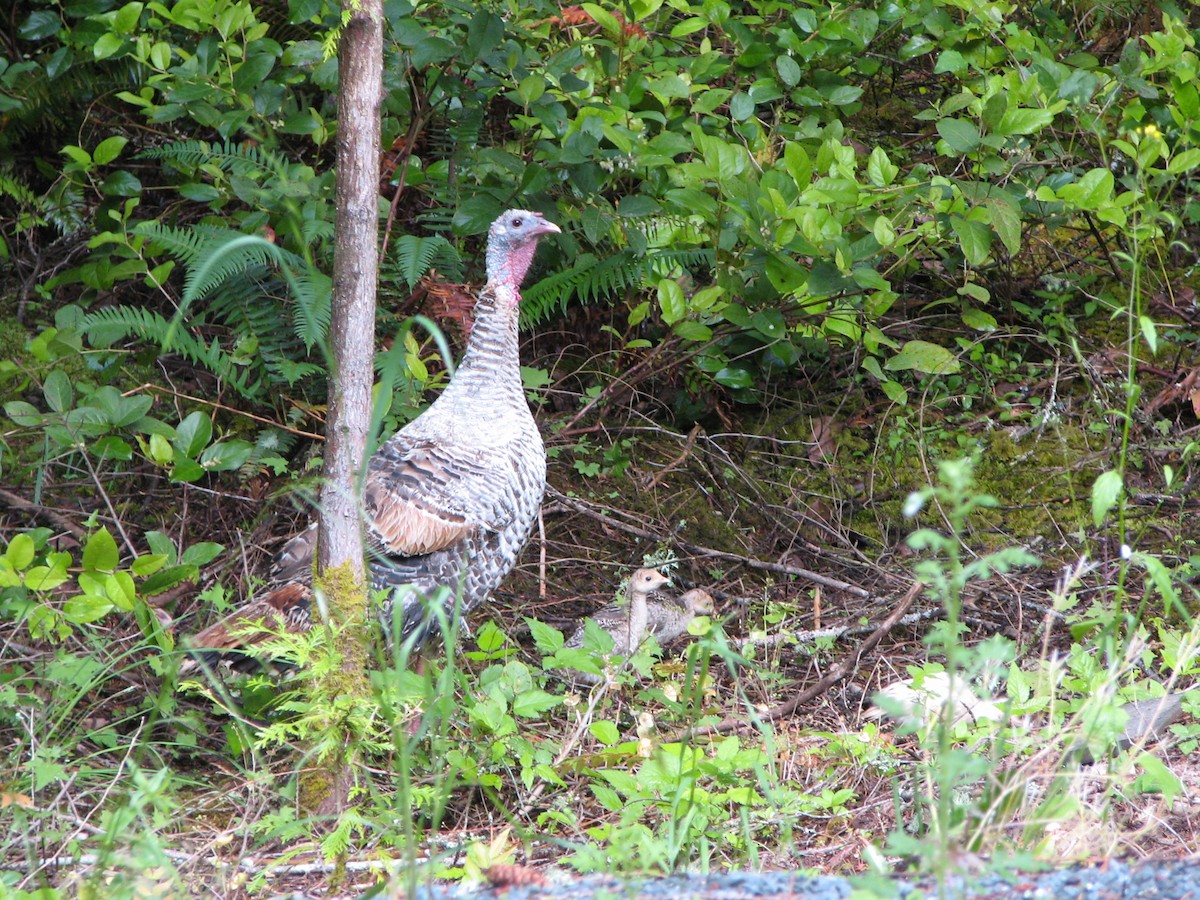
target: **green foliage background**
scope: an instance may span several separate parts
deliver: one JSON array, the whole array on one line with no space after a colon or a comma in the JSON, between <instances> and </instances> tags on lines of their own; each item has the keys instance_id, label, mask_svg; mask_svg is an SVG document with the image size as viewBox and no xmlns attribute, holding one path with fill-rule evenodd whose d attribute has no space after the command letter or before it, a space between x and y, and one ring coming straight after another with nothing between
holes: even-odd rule
<instances>
[{"instance_id":1,"label":"green foliage background","mask_svg":"<svg viewBox=\"0 0 1200 900\"><path fill-rule=\"evenodd\" d=\"M1096 529L1113 514L1122 545L1139 364L1195 354L1195 327L1162 327L1151 299L1184 304L1193 288L1200 150L1200 17L1191 4L994 0L881 0L862 2L643 0L564 7L548 0L386 4L381 333L397 338L377 359L385 429L414 416L441 375L436 349L402 324L426 278L479 281L482 232L505 207L543 210L564 232L543 248L525 293L526 327L535 335L658 355L669 414L686 426L718 409L767 412L803 372L836 367L844 388L895 410L952 397L961 416L1032 359L1074 349L1080 322L1103 322L1126 352L1124 395L1099 401L1113 459L1089 498ZM192 581L225 550L173 522L177 512L147 487L137 534L118 527L134 515L106 490L123 485L241 491L280 474L302 483L324 393L332 239L338 5L324 0L26 0L0 29L0 399L0 479L39 500L54 486L98 494L112 528L84 522L76 549L53 545L48 527L17 533L0 558L0 617L31 642L58 647L44 670L0 667L0 723L17 734L12 784L0 784L18 829L63 829L33 803L71 777L94 795L100 839L53 836L74 851L98 845L135 895L150 865L170 874L177 861L154 836L189 783L178 767L207 734L202 713L175 700L175 643L151 603ZM757 862L760 846L791 840L791 816L846 816L850 792L835 778L803 791L779 777L769 748L722 742L711 757L672 741L648 757L616 727L620 710L555 744L532 740L528 728L564 703L490 630L476 637L474 682L453 668L381 675L392 707L361 727L422 816L397 838L380 819L341 823L325 850L379 828L399 855L421 827L437 828L451 791L469 783L497 804L506 785L563 785L567 753L583 732L599 747L587 790L610 816L575 849L579 867L677 868L701 858ZM241 721L229 724L225 748L253 774L296 734L285 720L263 738ZM1165 619L1188 620L1187 574L1135 553L1129 565L1156 585ZM1119 635L1149 628L1141 609L1125 618L1092 608L1075 625L1099 631L1114 666ZM823 759L829 771L895 765L864 744L837 739ZM695 695L654 694L663 722L681 726L712 714ZM733 669L745 660L718 635L688 655L688 672L703 679L710 657ZM624 472L626 443L593 460L581 438L574 467L583 477ZM85 715L125 677L145 692L100 725ZM536 827L586 830L578 813L561 802L544 807ZM294 837L305 831L284 810L263 818L262 835ZM1181 672L1194 664L1180 636L1155 632ZM111 755L132 733L159 728L131 760ZM407 732L406 711L424 703L441 724ZM26 729L37 692L50 691L52 714ZM101 629L118 620L136 632L116 648ZM1076 687L1084 694L1101 675L1076 660ZM467 860L468 873L508 854L495 846ZM898 458L911 447L899 428L880 441ZM1197 447L1183 439L1170 449L1182 469ZM594 400L620 363L582 388ZM81 746L95 759L71 774L68 761ZM121 806L104 805L105 786L121 781ZM222 587L206 585L205 602L228 606ZM408 777L450 763L431 783ZM469 707L464 717L448 707L457 690Z\"/></svg>"}]
</instances>

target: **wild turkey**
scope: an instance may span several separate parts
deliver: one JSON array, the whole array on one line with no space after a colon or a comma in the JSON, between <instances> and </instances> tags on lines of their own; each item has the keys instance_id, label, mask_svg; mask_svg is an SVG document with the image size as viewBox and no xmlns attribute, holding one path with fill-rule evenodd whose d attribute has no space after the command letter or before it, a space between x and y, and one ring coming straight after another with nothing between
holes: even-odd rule
<instances>
[{"instance_id":1,"label":"wild turkey","mask_svg":"<svg viewBox=\"0 0 1200 900\"><path fill-rule=\"evenodd\" d=\"M648 599L652 592L668 584L668 579L656 569L644 568L635 571L630 577L626 590L626 604L612 603L587 616L611 636L613 640L612 655L626 657L632 655L642 643L646 635L648 616ZM594 684L603 680L603 676L573 669L558 669L555 673L564 679ZM586 629L582 622L564 644L564 649L575 649L584 647Z\"/></svg>"},{"instance_id":2,"label":"wild turkey","mask_svg":"<svg viewBox=\"0 0 1200 900\"><path fill-rule=\"evenodd\" d=\"M715 604L713 597L706 591L700 588L694 588L679 596L667 595L660 591L653 592L648 599L647 609L648 613L647 631L655 636L660 645L664 645L687 631L689 625L697 616L714 614Z\"/></svg>"},{"instance_id":3,"label":"wild turkey","mask_svg":"<svg viewBox=\"0 0 1200 900\"><path fill-rule=\"evenodd\" d=\"M448 386L429 408L385 442L369 460L362 498L370 589L388 592L380 616L385 632L419 646L438 626L439 619L449 619L482 603L514 566L534 524L545 490L546 460L544 446L525 397L520 370L518 337L519 289L542 236L561 232L539 213L509 209L490 226L486 252L487 284L479 293L466 351ZM233 654L235 663L247 661L239 651L280 631L303 632L311 627L312 571L317 535L315 523L285 544L273 566L270 591L197 635L190 641L207 663Z\"/></svg>"}]
</instances>

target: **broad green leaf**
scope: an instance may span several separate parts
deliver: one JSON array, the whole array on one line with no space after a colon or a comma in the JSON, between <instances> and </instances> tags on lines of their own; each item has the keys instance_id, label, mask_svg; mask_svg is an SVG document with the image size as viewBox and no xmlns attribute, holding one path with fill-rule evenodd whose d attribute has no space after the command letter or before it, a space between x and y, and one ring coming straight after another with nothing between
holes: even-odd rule
<instances>
[{"instance_id":1,"label":"broad green leaf","mask_svg":"<svg viewBox=\"0 0 1200 900\"><path fill-rule=\"evenodd\" d=\"M151 435L148 444L143 444L143 450L156 465L167 465L174 459L175 453L166 438L156 433Z\"/></svg>"},{"instance_id":2,"label":"broad green leaf","mask_svg":"<svg viewBox=\"0 0 1200 900\"><path fill-rule=\"evenodd\" d=\"M57 12L52 9L32 11L21 23L17 29L17 36L26 41L40 41L57 33L62 24L62 20ZM9 9L19 12L20 6L15 5Z\"/></svg>"},{"instance_id":3,"label":"broad green leaf","mask_svg":"<svg viewBox=\"0 0 1200 900\"><path fill-rule=\"evenodd\" d=\"M776 58L776 69L782 82L788 87L794 87L799 84L803 76L803 72L800 66L791 56L783 55Z\"/></svg>"},{"instance_id":4,"label":"broad green leaf","mask_svg":"<svg viewBox=\"0 0 1200 900\"><path fill-rule=\"evenodd\" d=\"M1193 148L1184 151L1173 156L1169 160L1167 168L1168 174L1175 175L1197 168L1200 164L1200 148Z\"/></svg>"},{"instance_id":5,"label":"broad green leaf","mask_svg":"<svg viewBox=\"0 0 1200 900\"><path fill-rule=\"evenodd\" d=\"M112 136L102 141L93 151L93 161L98 165L106 165L116 159L129 140L122 136Z\"/></svg>"},{"instance_id":6,"label":"broad green leaf","mask_svg":"<svg viewBox=\"0 0 1200 900\"><path fill-rule=\"evenodd\" d=\"M712 329L702 323L690 320L685 320L675 324L672 328L673 332L685 340L696 342L703 342L711 340L713 336Z\"/></svg>"},{"instance_id":7,"label":"broad green leaf","mask_svg":"<svg viewBox=\"0 0 1200 900\"><path fill-rule=\"evenodd\" d=\"M887 397L894 403L900 406L907 406L908 391L901 385L897 382L890 380L881 381L881 388Z\"/></svg>"},{"instance_id":8,"label":"broad green leaf","mask_svg":"<svg viewBox=\"0 0 1200 900\"><path fill-rule=\"evenodd\" d=\"M28 567L33 561L36 550L35 541L27 534L18 532L9 543L5 552L5 558L14 570L20 571Z\"/></svg>"},{"instance_id":9,"label":"broad green leaf","mask_svg":"<svg viewBox=\"0 0 1200 900\"><path fill-rule=\"evenodd\" d=\"M0 557L0 588L17 587L21 586L23 582L22 576L14 570L13 566L6 557Z\"/></svg>"},{"instance_id":10,"label":"broad green leaf","mask_svg":"<svg viewBox=\"0 0 1200 900\"><path fill-rule=\"evenodd\" d=\"M896 233L893 225L890 219L885 215L878 215L875 220L872 227L872 234L881 247L887 247L892 245L896 239Z\"/></svg>"},{"instance_id":11,"label":"broad green leaf","mask_svg":"<svg viewBox=\"0 0 1200 900\"><path fill-rule=\"evenodd\" d=\"M168 556L164 554L146 554L136 558L130 566L132 573L140 577L145 577L161 569L168 561Z\"/></svg>"},{"instance_id":12,"label":"broad green leaf","mask_svg":"<svg viewBox=\"0 0 1200 900\"><path fill-rule=\"evenodd\" d=\"M89 538L82 555L82 564L85 571L92 572L113 572L119 564L119 553L115 540L106 528L102 527Z\"/></svg>"},{"instance_id":13,"label":"broad green leaf","mask_svg":"<svg viewBox=\"0 0 1200 900\"><path fill-rule=\"evenodd\" d=\"M539 689L520 691L513 699L512 708L513 714L520 717L529 718L539 717L548 710L562 704L562 697L554 695Z\"/></svg>"},{"instance_id":14,"label":"broad green leaf","mask_svg":"<svg viewBox=\"0 0 1200 900\"><path fill-rule=\"evenodd\" d=\"M1049 125L1054 120L1054 113L1047 109L1017 108L1010 108L1003 116L997 130L998 134L1007 135L1031 134Z\"/></svg>"},{"instance_id":15,"label":"broad green leaf","mask_svg":"<svg viewBox=\"0 0 1200 900\"><path fill-rule=\"evenodd\" d=\"M729 109L731 118L735 121L744 121L753 116L755 108L755 103L748 93L742 92L738 92L733 95L730 101Z\"/></svg>"},{"instance_id":16,"label":"broad green leaf","mask_svg":"<svg viewBox=\"0 0 1200 900\"><path fill-rule=\"evenodd\" d=\"M1058 197L1073 204L1083 210L1096 210L1112 201L1114 186L1114 176L1108 169L1096 167L1088 171L1076 182L1064 185L1057 191Z\"/></svg>"},{"instance_id":17,"label":"broad green leaf","mask_svg":"<svg viewBox=\"0 0 1200 900\"><path fill-rule=\"evenodd\" d=\"M102 35L98 38L93 46L93 52L94 58L98 61L111 57L121 49L125 42L121 35L109 32Z\"/></svg>"},{"instance_id":18,"label":"broad green leaf","mask_svg":"<svg viewBox=\"0 0 1200 900\"><path fill-rule=\"evenodd\" d=\"M881 147L877 147L872 150L868 160L867 171L871 183L879 187L883 187L892 183L899 172L899 168L893 164L885 151Z\"/></svg>"},{"instance_id":19,"label":"broad green leaf","mask_svg":"<svg viewBox=\"0 0 1200 900\"><path fill-rule=\"evenodd\" d=\"M1120 473L1116 471L1111 470L1103 472L1096 480L1092 489L1092 511L1094 524L1099 527L1109 513L1118 502L1123 488L1123 479Z\"/></svg>"},{"instance_id":20,"label":"broad green leaf","mask_svg":"<svg viewBox=\"0 0 1200 900\"><path fill-rule=\"evenodd\" d=\"M974 307L967 307L963 310L962 319L966 325L974 330L988 332L995 331L998 326L995 318L987 312Z\"/></svg>"},{"instance_id":21,"label":"broad green leaf","mask_svg":"<svg viewBox=\"0 0 1200 900\"><path fill-rule=\"evenodd\" d=\"M128 2L116 14L113 19L113 26L116 31L122 34L131 34L138 24L145 5L141 2Z\"/></svg>"},{"instance_id":22,"label":"broad green leaf","mask_svg":"<svg viewBox=\"0 0 1200 900\"><path fill-rule=\"evenodd\" d=\"M56 412L65 413L73 406L73 389L66 373L56 368L46 377L43 387L43 394L50 408Z\"/></svg>"},{"instance_id":23,"label":"broad green leaf","mask_svg":"<svg viewBox=\"0 0 1200 900\"><path fill-rule=\"evenodd\" d=\"M966 154L976 149L980 144L980 135L978 127L972 122L960 119L949 118L939 120L936 127L939 134L946 142L953 151L959 154Z\"/></svg>"},{"instance_id":24,"label":"broad green leaf","mask_svg":"<svg viewBox=\"0 0 1200 900\"><path fill-rule=\"evenodd\" d=\"M87 624L99 620L113 610L113 603L106 598L98 595L85 594L68 599L63 607L63 615L69 621L76 625Z\"/></svg>"},{"instance_id":25,"label":"broad green leaf","mask_svg":"<svg viewBox=\"0 0 1200 900\"><path fill-rule=\"evenodd\" d=\"M133 609L136 601L136 587L130 573L123 571L117 571L105 580L105 591L106 595L116 607L124 611L129 611Z\"/></svg>"},{"instance_id":26,"label":"broad green leaf","mask_svg":"<svg viewBox=\"0 0 1200 900\"><path fill-rule=\"evenodd\" d=\"M996 196L987 199L983 205L988 213L991 226L1004 245L1010 256L1014 256L1019 252L1021 243L1021 222L1020 213L1015 203L1006 197Z\"/></svg>"},{"instance_id":27,"label":"broad green leaf","mask_svg":"<svg viewBox=\"0 0 1200 900\"><path fill-rule=\"evenodd\" d=\"M607 720L597 720L589 723L589 731L596 740L607 746L612 746L620 742L620 733L615 724Z\"/></svg>"},{"instance_id":28,"label":"broad green leaf","mask_svg":"<svg viewBox=\"0 0 1200 900\"><path fill-rule=\"evenodd\" d=\"M219 442L210 446L201 453L199 461L204 470L217 472L236 470L246 463L253 454L254 446L247 441L239 440L232 440Z\"/></svg>"},{"instance_id":29,"label":"broad green leaf","mask_svg":"<svg viewBox=\"0 0 1200 900\"><path fill-rule=\"evenodd\" d=\"M1161 795L1163 803L1169 808L1175 799L1183 790L1183 784L1179 777L1161 760L1154 753L1146 751L1138 756L1137 763L1142 772L1134 781L1134 788L1143 793Z\"/></svg>"},{"instance_id":30,"label":"broad green leaf","mask_svg":"<svg viewBox=\"0 0 1200 900\"><path fill-rule=\"evenodd\" d=\"M70 577L67 567L71 560L70 554L64 553L54 553L49 555L49 566L33 566L25 574L25 586L33 590L44 591L53 590L67 581Z\"/></svg>"},{"instance_id":31,"label":"broad green leaf","mask_svg":"<svg viewBox=\"0 0 1200 900\"><path fill-rule=\"evenodd\" d=\"M990 252L993 234L990 228L982 223L957 216L952 216L950 221L951 227L958 239L967 263L973 266L981 266L988 260Z\"/></svg>"},{"instance_id":32,"label":"broad green leaf","mask_svg":"<svg viewBox=\"0 0 1200 900\"><path fill-rule=\"evenodd\" d=\"M670 326L683 319L687 313L687 303L682 288L674 279L664 278L659 281L657 291L663 321Z\"/></svg>"},{"instance_id":33,"label":"broad green leaf","mask_svg":"<svg viewBox=\"0 0 1200 900\"><path fill-rule=\"evenodd\" d=\"M188 546L182 553L180 559L181 564L187 565L202 566L210 562L225 551L225 546L215 542L198 542Z\"/></svg>"},{"instance_id":34,"label":"broad green leaf","mask_svg":"<svg viewBox=\"0 0 1200 900\"><path fill-rule=\"evenodd\" d=\"M911 370L926 374L953 374L960 370L961 364L950 351L936 344L919 340L910 340L904 344L899 352L885 362L884 368L890 371L902 371Z\"/></svg>"},{"instance_id":35,"label":"broad green leaf","mask_svg":"<svg viewBox=\"0 0 1200 900\"><path fill-rule=\"evenodd\" d=\"M752 376L747 370L737 367L725 367L716 372L713 377L716 382L732 389L746 389L752 387L754 382Z\"/></svg>"},{"instance_id":36,"label":"broad green leaf","mask_svg":"<svg viewBox=\"0 0 1200 900\"><path fill-rule=\"evenodd\" d=\"M150 60L154 67L163 72L170 67L172 52L171 45L164 41L158 41L151 47L149 55Z\"/></svg>"},{"instance_id":37,"label":"broad green leaf","mask_svg":"<svg viewBox=\"0 0 1200 900\"><path fill-rule=\"evenodd\" d=\"M623 37L623 28L621 23L609 12L597 4L591 3L584 3L580 5L607 34L611 38L619 40Z\"/></svg>"},{"instance_id":38,"label":"broad green leaf","mask_svg":"<svg viewBox=\"0 0 1200 900\"><path fill-rule=\"evenodd\" d=\"M562 632L539 620L526 616L526 622L539 652L546 656L556 653L561 650L565 642Z\"/></svg>"},{"instance_id":39,"label":"broad green leaf","mask_svg":"<svg viewBox=\"0 0 1200 900\"><path fill-rule=\"evenodd\" d=\"M199 411L194 411L187 416L176 429L176 437L173 442L175 447L185 456L193 459L209 445L212 437L212 423L207 415ZM155 462L159 461L157 453L155 453Z\"/></svg>"}]
</instances>

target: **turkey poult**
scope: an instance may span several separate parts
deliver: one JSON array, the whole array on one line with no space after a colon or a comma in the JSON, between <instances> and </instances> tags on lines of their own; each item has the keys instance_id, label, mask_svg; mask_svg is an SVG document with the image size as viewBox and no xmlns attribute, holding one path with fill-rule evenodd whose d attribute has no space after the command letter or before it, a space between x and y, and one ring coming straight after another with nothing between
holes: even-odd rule
<instances>
[{"instance_id":1,"label":"turkey poult","mask_svg":"<svg viewBox=\"0 0 1200 900\"><path fill-rule=\"evenodd\" d=\"M636 652L646 636L648 621L648 599L651 593L668 584L668 578L656 569L644 568L637 570L631 575L625 592L627 602L623 604L611 603L587 616L613 638L612 655L627 657ZM603 676L572 669L558 669L556 674L567 680L595 684L603 680ZM585 626L581 623L564 644L565 649L583 648L586 634Z\"/></svg>"},{"instance_id":2,"label":"turkey poult","mask_svg":"<svg viewBox=\"0 0 1200 900\"><path fill-rule=\"evenodd\" d=\"M448 386L429 408L380 446L368 462L362 504L370 589L388 592L380 615L385 632L419 646L440 623L483 603L513 567L532 530L546 487L546 458L543 442L526 400L520 370L518 335L520 288L541 237L561 231L539 213L510 209L491 224L486 245L487 283L478 296L466 351ZM273 565L269 592L196 635L189 643L206 663L230 656L245 662L243 649L280 632L304 632L311 627L312 576L317 536L315 523L284 545Z\"/></svg>"},{"instance_id":3,"label":"turkey poult","mask_svg":"<svg viewBox=\"0 0 1200 900\"><path fill-rule=\"evenodd\" d=\"M651 594L647 606L648 616L647 627L648 633L653 634L660 645L664 645L687 631L690 624L697 616L712 615L715 611L715 602L711 594L700 588L694 588L677 597L663 594L657 591Z\"/></svg>"}]
</instances>

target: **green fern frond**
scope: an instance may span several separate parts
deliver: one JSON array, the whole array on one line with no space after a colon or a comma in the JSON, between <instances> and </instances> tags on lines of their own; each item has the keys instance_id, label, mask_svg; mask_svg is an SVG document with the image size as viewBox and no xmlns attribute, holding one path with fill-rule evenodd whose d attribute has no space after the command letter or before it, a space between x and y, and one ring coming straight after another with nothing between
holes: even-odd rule
<instances>
[{"instance_id":1,"label":"green fern frond","mask_svg":"<svg viewBox=\"0 0 1200 900\"><path fill-rule=\"evenodd\" d=\"M311 350L316 344L323 342L328 332L331 319L331 303L332 279L315 269L296 273L295 279L291 284L294 304L295 322L295 334L304 344L307 350Z\"/></svg>"},{"instance_id":2,"label":"green fern frond","mask_svg":"<svg viewBox=\"0 0 1200 900\"><path fill-rule=\"evenodd\" d=\"M230 385L245 399L260 399L262 382L250 380L251 373L237 364L229 353L223 349L215 338L208 344L175 327L173 323L155 312L135 307L120 306L100 309L85 316L81 327L95 346L108 346L123 338L134 337L163 346L169 341L173 352L177 352L194 364L204 367Z\"/></svg>"},{"instance_id":3,"label":"green fern frond","mask_svg":"<svg viewBox=\"0 0 1200 900\"><path fill-rule=\"evenodd\" d=\"M136 156L140 159L150 159L174 163L192 168L214 164L227 173L248 177L266 170L280 170L288 165L286 159L257 145L231 142L221 144L199 140L173 142L144 150Z\"/></svg>"},{"instance_id":4,"label":"green fern frond","mask_svg":"<svg viewBox=\"0 0 1200 900\"><path fill-rule=\"evenodd\" d=\"M594 303L606 298L614 298L632 289L644 286L651 275L665 275L680 269L711 268L713 256L711 251L700 249L676 250L654 250L644 256L627 249L603 258L581 253L572 267L543 280L523 292L522 323L528 326L540 325L556 312L562 313L573 296L583 303Z\"/></svg>"},{"instance_id":5,"label":"green fern frond","mask_svg":"<svg viewBox=\"0 0 1200 900\"><path fill-rule=\"evenodd\" d=\"M414 288L418 282L438 261L445 260L456 267L460 262L457 251L449 241L440 235L425 237L407 234L400 237L395 244L395 253L392 267L404 281L409 289Z\"/></svg>"}]
</instances>

